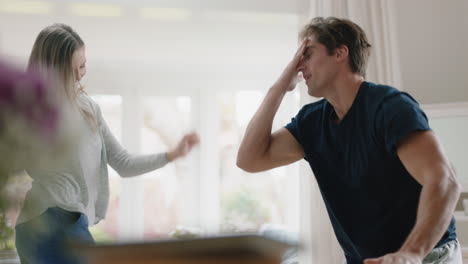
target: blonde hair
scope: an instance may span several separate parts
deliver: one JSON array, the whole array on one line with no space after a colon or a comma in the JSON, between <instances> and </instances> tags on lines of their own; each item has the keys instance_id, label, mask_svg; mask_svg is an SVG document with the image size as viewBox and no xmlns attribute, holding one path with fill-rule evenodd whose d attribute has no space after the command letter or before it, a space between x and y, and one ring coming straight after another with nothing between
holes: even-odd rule
<instances>
[{"instance_id":1,"label":"blonde hair","mask_svg":"<svg viewBox=\"0 0 468 264\"><path fill-rule=\"evenodd\" d=\"M96 127L96 118L90 105L85 105L83 101L79 100L79 96L85 91L81 85L76 83L77 76L72 64L73 55L75 51L84 46L84 42L80 37L70 26L63 24L54 24L45 28L40 32L35 41L29 59L28 68L34 68L44 72L52 69L59 79L60 86L63 86L63 91L66 97L71 103L93 127Z\"/></svg>"}]
</instances>

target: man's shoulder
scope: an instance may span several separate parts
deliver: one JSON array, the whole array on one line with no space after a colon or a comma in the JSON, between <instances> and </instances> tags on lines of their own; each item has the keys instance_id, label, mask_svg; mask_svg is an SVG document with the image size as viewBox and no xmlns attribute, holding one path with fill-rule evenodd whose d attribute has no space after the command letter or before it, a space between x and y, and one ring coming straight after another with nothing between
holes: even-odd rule
<instances>
[{"instance_id":1,"label":"man's shoulder","mask_svg":"<svg viewBox=\"0 0 468 264\"><path fill-rule=\"evenodd\" d=\"M392 86L367 82L366 97L374 104L379 108L385 105L394 105L410 103L411 104L418 104L416 100L409 94L407 92L401 91Z\"/></svg>"},{"instance_id":2,"label":"man's shoulder","mask_svg":"<svg viewBox=\"0 0 468 264\"><path fill-rule=\"evenodd\" d=\"M366 93L367 95L375 98L375 97L384 99L393 96L400 94L402 92L394 87L389 85L372 83L373 82L365 82L366 86Z\"/></svg>"},{"instance_id":3,"label":"man's shoulder","mask_svg":"<svg viewBox=\"0 0 468 264\"><path fill-rule=\"evenodd\" d=\"M319 99L321 100L304 105L300 111L299 110L298 116L309 116L313 115L320 114L324 111L324 107L325 108L327 103L326 99Z\"/></svg>"},{"instance_id":4,"label":"man's shoulder","mask_svg":"<svg viewBox=\"0 0 468 264\"><path fill-rule=\"evenodd\" d=\"M385 120L390 121L398 116L397 120L402 120L402 116L408 117L410 115L414 113L421 113L425 115L421 109L419 103L409 94L387 85L382 85L370 84L368 87L369 93L367 94L366 112L369 120L373 120L379 124Z\"/></svg>"}]
</instances>

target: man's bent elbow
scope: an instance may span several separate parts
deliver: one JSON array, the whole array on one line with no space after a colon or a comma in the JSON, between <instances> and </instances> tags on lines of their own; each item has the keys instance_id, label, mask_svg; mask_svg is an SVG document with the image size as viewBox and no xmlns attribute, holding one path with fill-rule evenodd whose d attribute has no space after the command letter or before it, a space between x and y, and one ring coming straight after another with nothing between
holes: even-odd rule
<instances>
[{"instance_id":1,"label":"man's bent elbow","mask_svg":"<svg viewBox=\"0 0 468 264\"><path fill-rule=\"evenodd\" d=\"M254 173L264 171L260 169L259 168L254 161L246 159L242 159L238 157L236 163L237 167L245 171L250 173Z\"/></svg>"},{"instance_id":2,"label":"man's bent elbow","mask_svg":"<svg viewBox=\"0 0 468 264\"><path fill-rule=\"evenodd\" d=\"M240 159L238 156L236 163L237 167L247 172L250 172L251 174L253 171L254 173L252 164L245 159Z\"/></svg>"},{"instance_id":3,"label":"man's bent elbow","mask_svg":"<svg viewBox=\"0 0 468 264\"><path fill-rule=\"evenodd\" d=\"M449 174L448 177L445 178L445 189L448 195L449 194L452 198L453 200L458 201L459 198L462 191L462 189L461 185L458 180L453 170L450 170L448 174Z\"/></svg>"},{"instance_id":4,"label":"man's bent elbow","mask_svg":"<svg viewBox=\"0 0 468 264\"><path fill-rule=\"evenodd\" d=\"M455 178L457 177L451 177L451 182L450 184L451 188L451 192L456 196L456 200L458 200L462 191L462 189L461 185L457 179Z\"/></svg>"}]
</instances>

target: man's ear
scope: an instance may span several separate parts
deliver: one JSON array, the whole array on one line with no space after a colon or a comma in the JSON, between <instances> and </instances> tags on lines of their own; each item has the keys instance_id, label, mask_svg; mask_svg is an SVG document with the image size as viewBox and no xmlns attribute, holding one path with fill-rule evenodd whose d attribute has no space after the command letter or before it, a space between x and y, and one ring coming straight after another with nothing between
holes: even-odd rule
<instances>
[{"instance_id":1,"label":"man's ear","mask_svg":"<svg viewBox=\"0 0 468 264\"><path fill-rule=\"evenodd\" d=\"M348 58L349 54L349 50L347 46L345 45L341 45L335 49L335 58L336 58L338 62L346 61Z\"/></svg>"}]
</instances>

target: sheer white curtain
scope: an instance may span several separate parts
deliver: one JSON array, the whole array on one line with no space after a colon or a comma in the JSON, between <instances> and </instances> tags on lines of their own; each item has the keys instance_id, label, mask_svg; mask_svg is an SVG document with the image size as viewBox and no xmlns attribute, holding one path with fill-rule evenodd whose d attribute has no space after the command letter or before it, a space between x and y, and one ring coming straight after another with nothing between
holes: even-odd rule
<instances>
[{"instance_id":1,"label":"sheer white curtain","mask_svg":"<svg viewBox=\"0 0 468 264\"><path fill-rule=\"evenodd\" d=\"M371 55L368 66L366 80L373 82L391 85L397 88L401 88L401 76L399 62L399 51L397 46L395 18L395 9L391 0L304 0L300 6L302 17L301 26L314 17L320 16L324 17L333 16L349 19L361 26L366 33L372 46ZM308 164L304 162L301 165L301 233L304 246L304 253L301 258L301 263L343 263L344 257L331 226L319 189ZM304 104L316 99L309 97L304 86L301 90L301 100Z\"/></svg>"}]
</instances>

